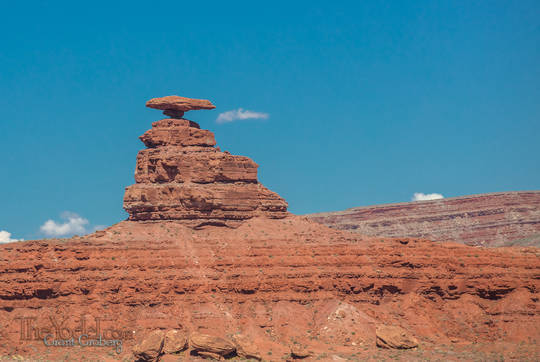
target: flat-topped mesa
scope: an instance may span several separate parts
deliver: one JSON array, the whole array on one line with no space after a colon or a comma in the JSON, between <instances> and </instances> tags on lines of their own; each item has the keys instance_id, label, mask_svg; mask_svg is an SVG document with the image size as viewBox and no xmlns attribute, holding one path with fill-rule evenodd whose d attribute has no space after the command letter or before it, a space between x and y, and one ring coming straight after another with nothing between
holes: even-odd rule
<instances>
[{"instance_id":1,"label":"flat-topped mesa","mask_svg":"<svg viewBox=\"0 0 540 362\"><path fill-rule=\"evenodd\" d=\"M195 99L173 95L164 97L156 98L147 101L146 106L150 108L159 109L164 111L164 114L172 118L181 119L185 112L192 110L213 109L216 107L208 100L200 99Z\"/></svg>"},{"instance_id":2,"label":"flat-topped mesa","mask_svg":"<svg viewBox=\"0 0 540 362\"><path fill-rule=\"evenodd\" d=\"M139 138L148 148L140 151L137 157L135 176L136 184L127 187L124 197L124 208L130 214L129 219L139 221L180 220L193 227L198 227L210 224L214 225L237 226L241 221L257 216L265 216L271 218L282 218L287 216L287 203L280 196L264 187L257 179L257 164L248 157L232 155L215 147L216 143L213 132L202 130L197 123L186 119L172 118L153 122L152 127ZM154 99L146 103L149 107L161 109L174 105L179 107L174 111L215 108L209 101L194 100L203 103L181 103L188 98L173 96Z\"/></svg>"}]
</instances>

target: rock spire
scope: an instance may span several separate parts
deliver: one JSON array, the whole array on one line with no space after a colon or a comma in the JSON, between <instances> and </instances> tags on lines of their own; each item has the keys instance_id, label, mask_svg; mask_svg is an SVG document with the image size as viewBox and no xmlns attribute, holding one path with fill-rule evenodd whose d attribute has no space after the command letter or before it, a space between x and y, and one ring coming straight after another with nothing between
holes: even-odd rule
<instances>
[{"instance_id":1,"label":"rock spire","mask_svg":"<svg viewBox=\"0 0 540 362\"><path fill-rule=\"evenodd\" d=\"M137 157L135 176L136 184L127 187L124 197L124 209L130 214L129 219L139 221L162 220L182 220L193 228L208 225L236 226L241 221L257 216L265 216L271 218L284 218L287 214L287 204L285 200L259 183L257 177L257 164L248 157L232 155L217 148L213 133L207 130L202 130L196 122L181 118L185 111L200 109L211 109L216 107L209 101L175 96L151 99L146 105L151 108L162 109L166 115L173 117L153 122L152 128L143 134L140 138L147 148L140 151Z\"/></svg>"}]
</instances>

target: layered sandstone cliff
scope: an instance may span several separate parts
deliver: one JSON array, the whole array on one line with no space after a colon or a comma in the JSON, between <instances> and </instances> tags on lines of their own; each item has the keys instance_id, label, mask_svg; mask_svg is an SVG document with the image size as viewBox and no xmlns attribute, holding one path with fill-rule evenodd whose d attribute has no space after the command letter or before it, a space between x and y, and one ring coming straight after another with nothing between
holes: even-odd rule
<instances>
[{"instance_id":1,"label":"layered sandstone cliff","mask_svg":"<svg viewBox=\"0 0 540 362\"><path fill-rule=\"evenodd\" d=\"M537 249L515 248L486 249L451 243L439 243L418 239L364 238L357 234L334 230L295 215L284 219L252 218L235 228L209 226L200 230L192 229L179 220L156 222L125 221L90 236L68 240L48 240L0 245L0 315L1 335L0 354L32 356L38 352L48 360L73 360L92 356L116 355L112 348L46 348L35 329L50 327L52 319L74 329L83 317L93 327L99 317L102 331L118 330L124 337L123 351L118 360L134 360L129 354L135 343L152 331L180 328L188 333L199 332L226 338L243 334L266 361L281 361L295 347L304 346L316 360L330 360L335 355L354 360L384 360L393 355L377 351L375 335L377 326L399 326L419 340L421 352L402 352L403 360L447 359L446 353L454 353L457 359L492 360L494 356L472 353L477 347L488 346L488 351L507 354L518 346L525 353L539 353L534 340L540 338L539 287L540 263ZM21 340L21 321L28 321L30 332ZM187 353L186 360L195 360Z\"/></svg>"},{"instance_id":2,"label":"layered sandstone cliff","mask_svg":"<svg viewBox=\"0 0 540 362\"><path fill-rule=\"evenodd\" d=\"M231 155L216 148L213 134L182 118L172 118L159 121L140 138L148 148L139 153L135 175L136 184L127 188L124 202L131 218L91 235L71 238L0 244L0 357L19 355L32 360L134 361L141 355L138 342L172 329L189 338L189 350L166 359L198 360L201 355L199 335L212 335L227 343L227 357L245 356L244 351L265 361L281 361L306 357L312 360L384 360L397 355L378 347L401 346L392 338L403 334L421 348L399 352L402 360L500 360L500 356L539 360L540 320L539 306L540 255L537 248L507 248L489 249L415 238L374 238L326 227L304 217L286 214L286 202L257 182L257 165L248 158ZM99 331L105 339L117 338L123 343L120 352L116 346L45 345L44 337L50 335L58 339L85 335L97 337ZM177 117L187 110L214 107L206 101L171 97L150 103ZM149 360L156 360L161 344ZM235 224L235 229L221 226Z\"/></svg>"},{"instance_id":3,"label":"layered sandstone cliff","mask_svg":"<svg viewBox=\"0 0 540 362\"><path fill-rule=\"evenodd\" d=\"M439 241L455 241L473 245L494 246L515 245L529 245L540 246L540 191L525 191L521 192L506 192L467 196L443 199L371 206L354 208L343 211L306 215L313 220L333 228L353 231L363 235L386 237L419 237Z\"/></svg>"},{"instance_id":4,"label":"layered sandstone cliff","mask_svg":"<svg viewBox=\"0 0 540 362\"><path fill-rule=\"evenodd\" d=\"M126 188L124 199L124 208L130 214L129 219L138 221L161 220L182 220L191 226L218 225L237 226L239 222L260 215L272 218L284 218L287 214L287 203L278 195L264 187L257 179L257 164L248 157L232 155L215 147L216 143L213 133L207 130L201 130L197 123L183 118L170 118L154 122L151 129L141 136L141 140L148 148L140 151L137 157L135 176L136 184ZM180 117L188 110L195 109L213 108L212 104L205 100L194 100L182 97L170 96L151 100L147 103L148 107L163 109L165 114Z\"/></svg>"}]
</instances>

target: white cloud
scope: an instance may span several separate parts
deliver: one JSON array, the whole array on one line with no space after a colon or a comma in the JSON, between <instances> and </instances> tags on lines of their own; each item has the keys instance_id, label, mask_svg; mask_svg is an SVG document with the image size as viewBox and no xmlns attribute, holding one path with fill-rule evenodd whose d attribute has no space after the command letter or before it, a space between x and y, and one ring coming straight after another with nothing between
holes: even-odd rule
<instances>
[{"instance_id":1,"label":"white cloud","mask_svg":"<svg viewBox=\"0 0 540 362\"><path fill-rule=\"evenodd\" d=\"M423 201L430 200L441 199L445 197L441 194L437 193L426 194L422 193L414 193L413 197L412 197L411 201Z\"/></svg>"},{"instance_id":2,"label":"white cloud","mask_svg":"<svg viewBox=\"0 0 540 362\"><path fill-rule=\"evenodd\" d=\"M62 223L58 223L51 219L47 220L40 228L42 232L49 236L63 236L77 234L81 235L86 234L86 230L85 226L90 222L88 220L80 216L75 213L69 212L63 212L61 218L66 221Z\"/></svg>"},{"instance_id":3,"label":"white cloud","mask_svg":"<svg viewBox=\"0 0 540 362\"><path fill-rule=\"evenodd\" d=\"M242 109L243 108L238 108L238 109L225 112L219 114L218 118L216 120L217 123L227 123L232 122L236 120L255 119L269 119L269 113L256 112Z\"/></svg>"},{"instance_id":4,"label":"white cloud","mask_svg":"<svg viewBox=\"0 0 540 362\"><path fill-rule=\"evenodd\" d=\"M7 243L19 241L24 241L24 239L12 239L11 237L11 233L8 232L4 230L1 230L0 233L0 244L3 243Z\"/></svg>"}]
</instances>

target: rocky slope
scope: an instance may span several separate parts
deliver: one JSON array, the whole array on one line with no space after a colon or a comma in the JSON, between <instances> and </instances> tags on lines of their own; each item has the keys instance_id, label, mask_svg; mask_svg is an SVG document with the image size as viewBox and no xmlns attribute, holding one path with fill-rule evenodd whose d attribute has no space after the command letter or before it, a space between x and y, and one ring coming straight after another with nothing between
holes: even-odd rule
<instances>
[{"instance_id":1,"label":"rocky slope","mask_svg":"<svg viewBox=\"0 0 540 362\"><path fill-rule=\"evenodd\" d=\"M90 236L76 239L22 242L0 246L0 323L3 327L2 353L29 355L34 349L41 353L101 356L111 352L114 348L45 348L41 339L21 341L21 321L31 317L34 329L52 326L51 317L74 329L83 318L92 326L99 317L103 331L116 330L124 337L123 351L118 358L128 358L135 343L156 329L167 330L173 328L231 339L236 335L246 336L265 360L280 360L298 345L323 360L333 355L355 359L376 354L375 328L384 325L403 327L419 341L421 350L428 354L441 350L469 353L471 348L484 348L489 352L506 353L514 348L528 348L527 353L539 353L535 343L540 335L540 320L538 296L540 272L539 254L537 248L509 248L487 249L452 243L435 243L427 240L364 238L356 234L331 229L291 214L284 219L251 218L234 229L214 226L194 229L179 221L150 222L126 221ZM403 355L406 360L418 352Z\"/></svg>"},{"instance_id":2,"label":"rocky slope","mask_svg":"<svg viewBox=\"0 0 540 362\"><path fill-rule=\"evenodd\" d=\"M525 191L521 192L510 192L494 193L425 201L420 201L352 208L344 211L312 214L307 216L315 221L336 229L353 231L363 235L386 237L417 237L440 241L454 241L475 245L490 246L521 245L540 246L540 191Z\"/></svg>"},{"instance_id":3,"label":"rocky slope","mask_svg":"<svg viewBox=\"0 0 540 362\"><path fill-rule=\"evenodd\" d=\"M272 361L302 359L322 361L404 359L497 359L501 357L539 359L540 314L539 308L540 258L537 248L509 248L487 249L452 243L439 243L417 238L374 238L330 228L303 217L287 214L285 201L256 182L256 165L248 158L222 153L213 146L213 135L196 127L192 122L178 118L159 121L141 138L150 148L138 154L135 185L127 188L124 202L131 218L104 230L81 237L0 244L0 357L17 355L39 360L157 360L247 357ZM153 103L173 115L188 110L190 100L173 98ZM197 99L193 107L210 105Z\"/></svg>"}]
</instances>

